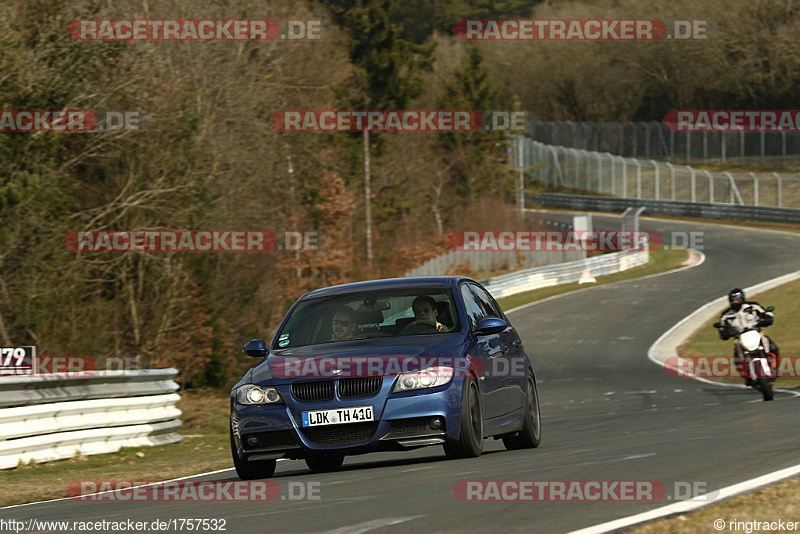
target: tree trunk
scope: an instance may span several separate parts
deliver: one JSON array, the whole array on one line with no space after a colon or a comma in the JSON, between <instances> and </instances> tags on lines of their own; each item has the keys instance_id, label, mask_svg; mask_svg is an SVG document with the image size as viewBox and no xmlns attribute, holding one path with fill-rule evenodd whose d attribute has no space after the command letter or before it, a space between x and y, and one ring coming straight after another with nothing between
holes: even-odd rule
<instances>
[{"instance_id":1,"label":"tree trunk","mask_svg":"<svg viewBox=\"0 0 800 534\"><path fill-rule=\"evenodd\" d=\"M365 182L364 186L365 200L365 224L366 240L367 262L368 270L371 270L373 257L372 252L372 231L371 208L371 195L370 172L369 130L364 130L364 178Z\"/></svg>"}]
</instances>

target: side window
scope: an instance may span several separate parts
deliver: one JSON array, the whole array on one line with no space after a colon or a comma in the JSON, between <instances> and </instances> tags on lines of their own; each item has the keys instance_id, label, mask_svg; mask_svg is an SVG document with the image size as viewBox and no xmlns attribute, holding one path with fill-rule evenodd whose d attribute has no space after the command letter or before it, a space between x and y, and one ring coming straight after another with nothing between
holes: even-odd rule
<instances>
[{"instance_id":1,"label":"side window","mask_svg":"<svg viewBox=\"0 0 800 534\"><path fill-rule=\"evenodd\" d=\"M487 315L484 308L471 290L467 283L460 286L461 295L465 305L468 322L471 330L474 330L482 319Z\"/></svg>"},{"instance_id":2,"label":"side window","mask_svg":"<svg viewBox=\"0 0 800 534\"><path fill-rule=\"evenodd\" d=\"M473 284L469 284L469 288L474 295L480 306L484 312L484 317L491 317L504 318L502 311L492 297L481 287Z\"/></svg>"}]
</instances>

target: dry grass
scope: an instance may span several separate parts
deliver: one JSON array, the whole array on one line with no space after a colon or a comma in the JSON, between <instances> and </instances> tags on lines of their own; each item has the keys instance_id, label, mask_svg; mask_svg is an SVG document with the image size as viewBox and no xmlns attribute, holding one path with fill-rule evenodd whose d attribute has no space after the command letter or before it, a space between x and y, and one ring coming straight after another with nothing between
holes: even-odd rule
<instances>
[{"instance_id":1,"label":"dry grass","mask_svg":"<svg viewBox=\"0 0 800 534\"><path fill-rule=\"evenodd\" d=\"M210 389L183 391L178 406L183 412L182 442L158 447L125 448L116 453L85 457L39 464L32 464L11 470L0 471L0 506L50 499L67 497L67 487L70 482L78 480L121 480L154 481L171 479L208 471L232 467L228 437L228 393L223 391Z\"/></svg>"},{"instance_id":2,"label":"dry grass","mask_svg":"<svg viewBox=\"0 0 800 534\"><path fill-rule=\"evenodd\" d=\"M692 513L679 515L669 518L648 523L628 531L634 534L679 534L725 532L747 532L747 526L741 525L737 528L730 529L731 521L747 522L752 521L800 521L800 478L795 478L783 483L749 494L737 497L716 505L704 508ZM713 522L718 519L722 519L726 524L724 529L716 530ZM780 530L754 529L750 532L780 532Z\"/></svg>"}]
</instances>

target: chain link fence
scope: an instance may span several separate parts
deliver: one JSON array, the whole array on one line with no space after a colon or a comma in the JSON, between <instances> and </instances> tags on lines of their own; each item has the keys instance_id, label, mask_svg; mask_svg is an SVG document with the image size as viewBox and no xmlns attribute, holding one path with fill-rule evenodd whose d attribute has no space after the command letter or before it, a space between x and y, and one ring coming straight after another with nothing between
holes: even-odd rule
<instances>
[{"instance_id":1,"label":"chain link fence","mask_svg":"<svg viewBox=\"0 0 800 534\"><path fill-rule=\"evenodd\" d=\"M676 163L715 163L732 165L784 167L800 165L800 133L792 132L672 132L661 122L549 122L529 121L530 139L546 144L596 152L605 152L622 157L660 159Z\"/></svg>"},{"instance_id":2,"label":"chain link fence","mask_svg":"<svg viewBox=\"0 0 800 534\"><path fill-rule=\"evenodd\" d=\"M551 145L528 138L517 137L516 147L510 148L511 163L527 177L537 179L549 185L590 191L605 195L627 198L737 204L755 206L800 207L800 176L796 173L761 172L715 172L699 170L688 165L675 164L654 159L628 158L609 153Z\"/></svg>"}]
</instances>

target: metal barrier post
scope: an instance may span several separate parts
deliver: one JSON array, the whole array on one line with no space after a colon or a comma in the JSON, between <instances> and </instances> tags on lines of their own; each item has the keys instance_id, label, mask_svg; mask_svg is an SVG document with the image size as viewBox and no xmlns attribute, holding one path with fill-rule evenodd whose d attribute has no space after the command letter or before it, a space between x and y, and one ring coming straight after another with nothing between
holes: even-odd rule
<instances>
[{"instance_id":1,"label":"metal barrier post","mask_svg":"<svg viewBox=\"0 0 800 534\"><path fill-rule=\"evenodd\" d=\"M634 162L637 168L637 199L641 199L642 188L641 171L641 164L638 159L633 159Z\"/></svg>"},{"instance_id":2,"label":"metal barrier post","mask_svg":"<svg viewBox=\"0 0 800 534\"><path fill-rule=\"evenodd\" d=\"M759 181L756 175L752 172L749 172L750 176L753 178L754 190L754 206L758 206L759 204Z\"/></svg>"},{"instance_id":3,"label":"metal barrier post","mask_svg":"<svg viewBox=\"0 0 800 534\"><path fill-rule=\"evenodd\" d=\"M654 194L656 200L660 200L660 193L659 172L659 168L657 162L653 160L650 160L654 167L655 175L655 187Z\"/></svg>"},{"instance_id":4,"label":"metal barrier post","mask_svg":"<svg viewBox=\"0 0 800 534\"><path fill-rule=\"evenodd\" d=\"M675 170L673 164L669 162L666 163L670 170L671 192L671 200L676 200L676 193L675 174Z\"/></svg>"}]
</instances>

